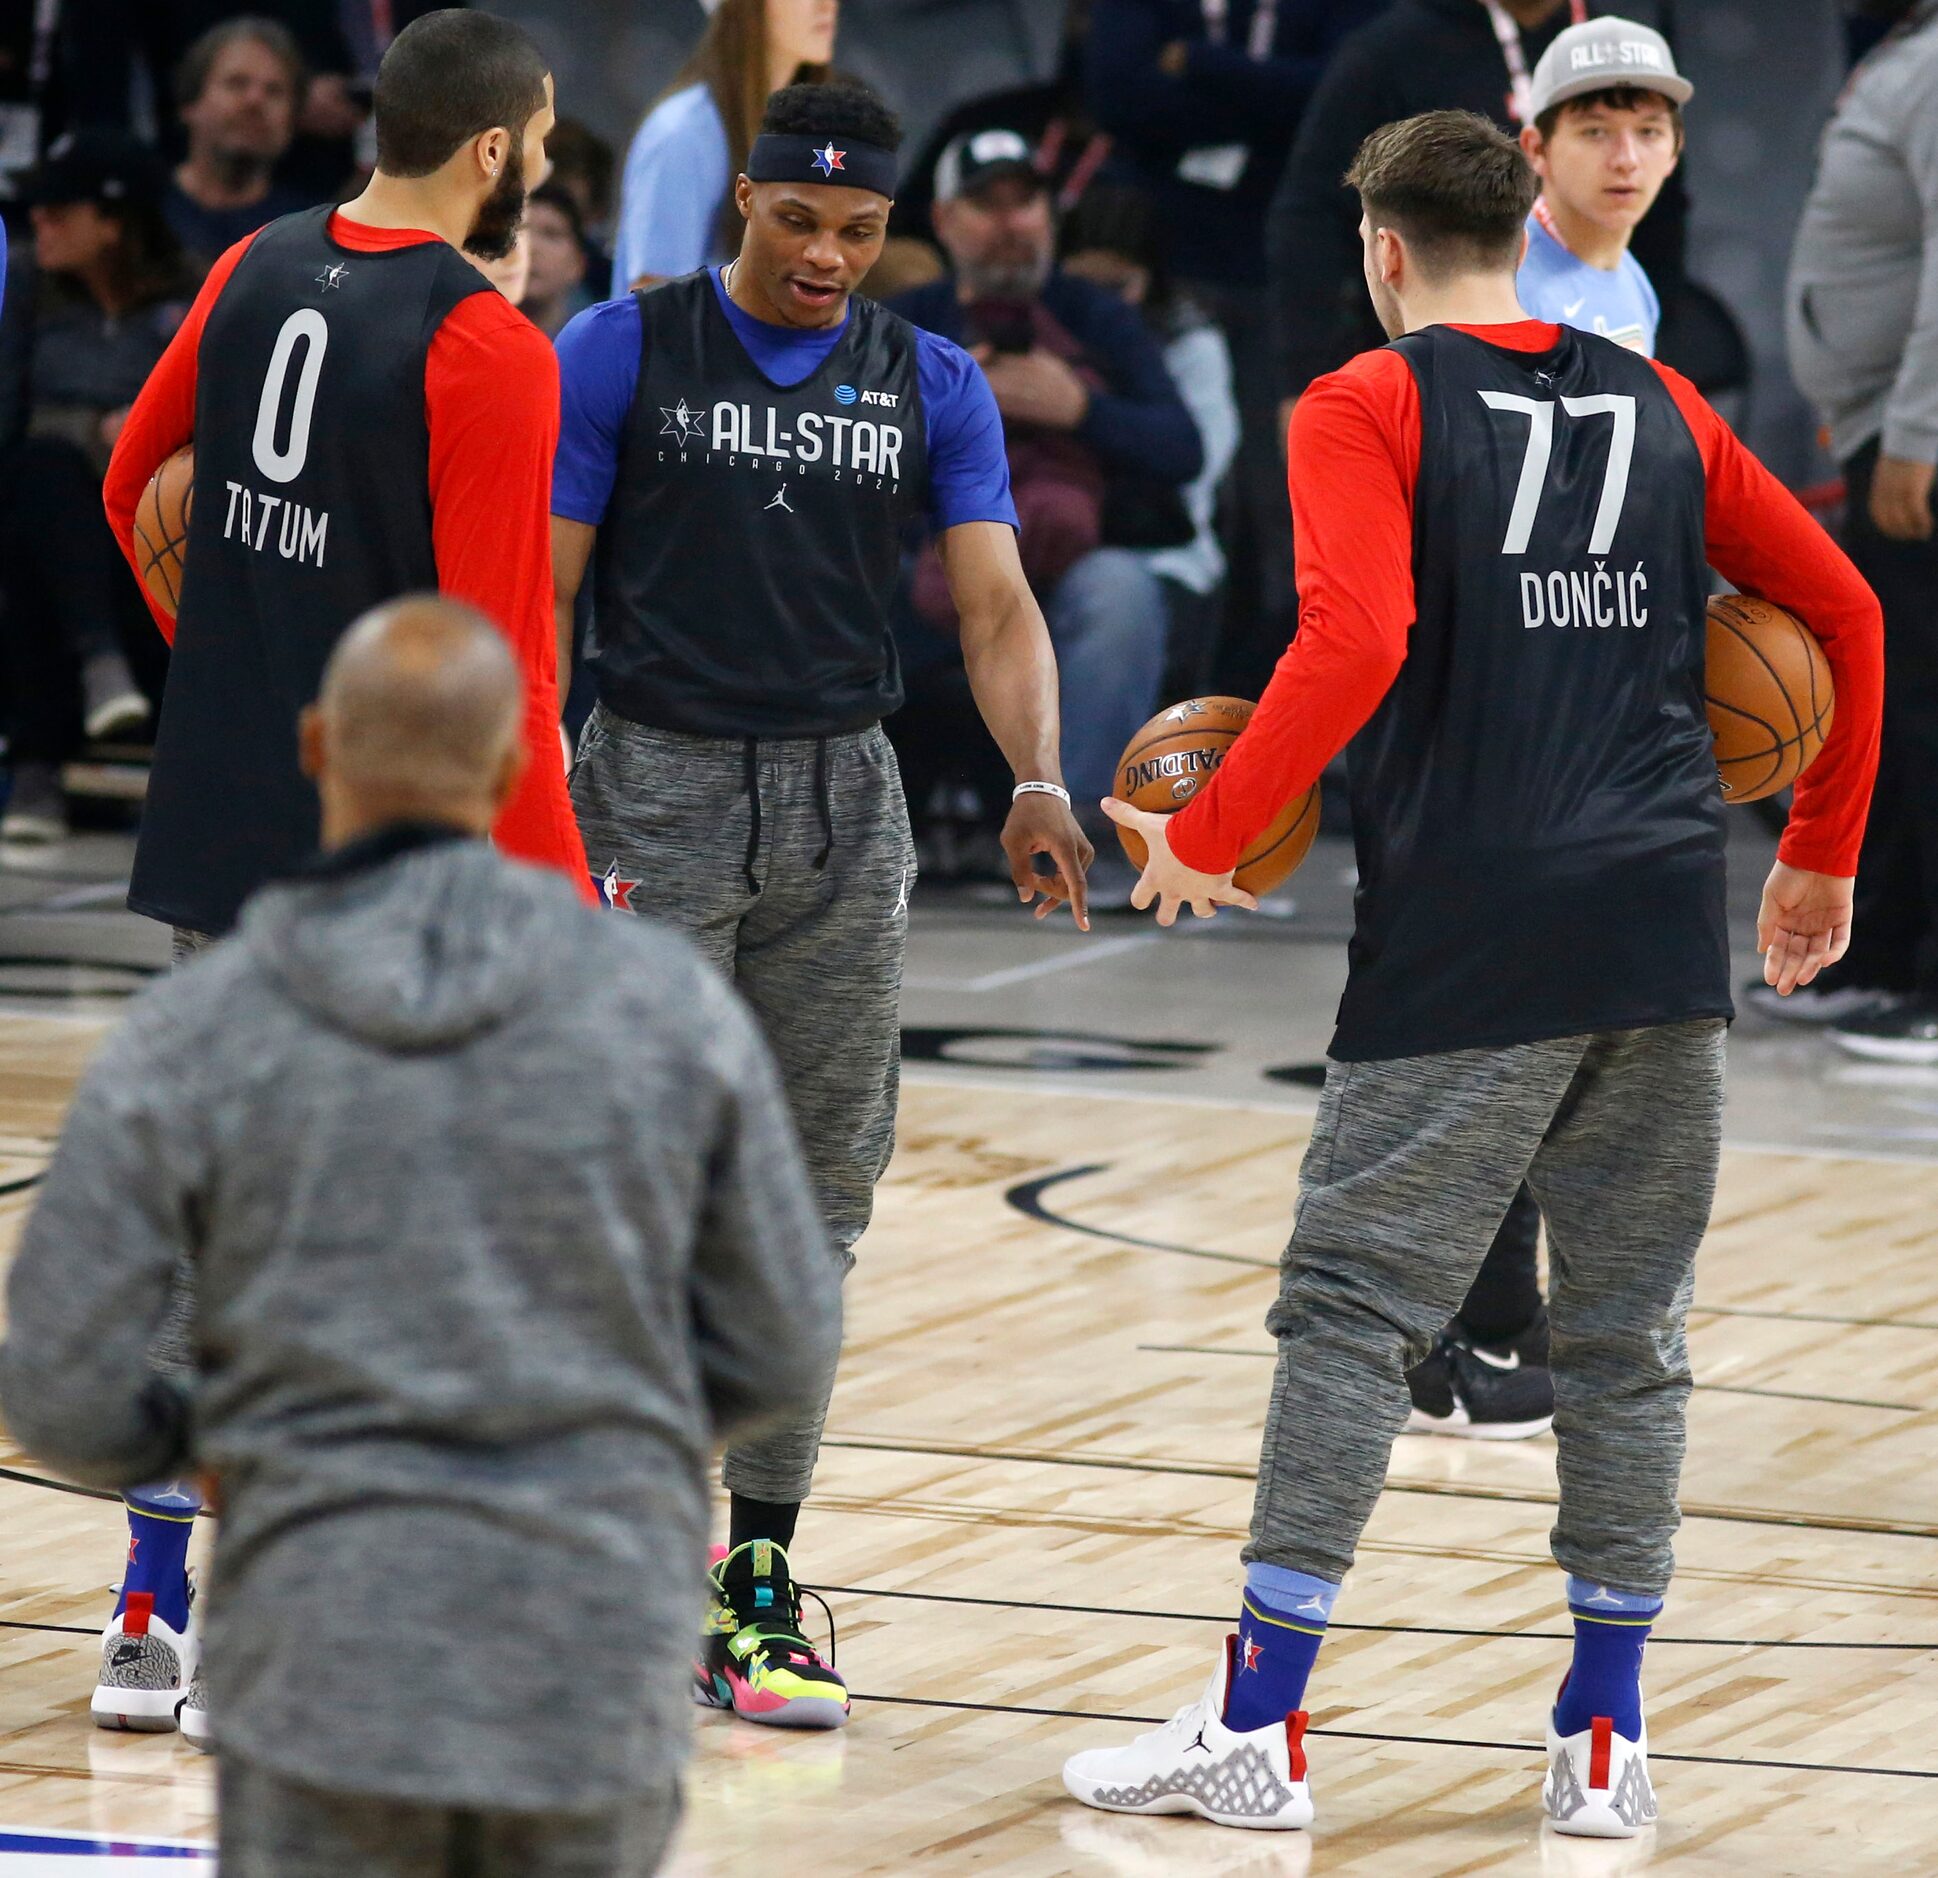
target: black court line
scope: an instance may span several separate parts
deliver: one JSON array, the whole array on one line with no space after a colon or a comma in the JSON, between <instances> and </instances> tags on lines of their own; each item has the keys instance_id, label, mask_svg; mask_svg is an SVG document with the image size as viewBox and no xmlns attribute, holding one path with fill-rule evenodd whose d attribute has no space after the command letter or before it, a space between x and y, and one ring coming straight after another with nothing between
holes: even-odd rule
<instances>
[{"instance_id":1,"label":"black court line","mask_svg":"<svg viewBox=\"0 0 1938 1878\"><path fill-rule=\"evenodd\" d=\"M0 1465L0 1480L7 1480L77 1496L107 1501L120 1502L122 1496L109 1490L95 1489L72 1483L35 1475Z\"/></svg>"},{"instance_id":2,"label":"black court line","mask_svg":"<svg viewBox=\"0 0 1938 1878\"><path fill-rule=\"evenodd\" d=\"M1927 1412L1916 1405L1771 1389L1697 1382L1693 1385L1696 1390L1782 1400L1835 1405L1911 1414ZM1274 1351L1191 1345L1137 1344L1137 1350L1152 1353L1172 1353L1274 1360Z\"/></svg>"},{"instance_id":3,"label":"black court line","mask_svg":"<svg viewBox=\"0 0 1938 1878\"><path fill-rule=\"evenodd\" d=\"M1665 1752L1650 1745L1649 1760L1720 1767L1938 1780L1938 1771ZM899 1696L870 1695L851 1691L853 1701L895 1705L1157 1726L1170 1718L1069 1709ZM1436 1737L1333 1727L1308 1727L1306 1737L1368 1741L1386 1744L1441 1746L1540 1755L1546 1751L1542 1744L1469 1738Z\"/></svg>"},{"instance_id":4,"label":"black court line","mask_svg":"<svg viewBox=\"0 0 1938 1878\"><path fill-rule=\"evenodd\" d=\"M97 1639L101 1633L99 1627L93 1627L31 1622L23 1620L0 1619L0 1628L36 1632L44 1632L74 1635Z\"/></svg>"},{"instance_id":5,"label":"black court line","mask_svg":"<svg viewBox=\"0 0 1938 1878\"><path fill-rule=\"evenodd\" d=\"M1005 1203L1031 1219L1054 1228L1140 1249L1277 1271L1280 1261L1196 1248L1092 1226L1047 1207L1043 1196L1052 1189L1074 1180L1110 1171L1112 1163L1096 1163L1076 1166L1010 1187L1004 1194ZM1786 1322L1938 1332L1938 1321L1912 1320L1692 1304L1689 1314L1747 1318Z\"/></svg>"},{"instance_id":6,"label":"black court line","mask_svg":"<svg viewBox=\"0 0 1938 1878\"><path fill-rule=\"evenodd\" d=\"M945 1458L1245 1481L1255 1481L1257 1470L1219 1463L1140 1461L1126 1458L1055 1455L946 1443L918 1444L871 1437L829 1438L823 1440L823 1447ZM1692 1506L1683 1502L1682 1519L1818 1531L1843 1531L1922 1540L1938 1540L1938 1525L1920 1524L1906 1525L1852 1515L1820 1515L1760 1512L1737 1508ZM1512 1488L1419 1481L1396 1481L1387 1479L1384 1493L1488 1501L1554 1508L1556 1497Z\"/></svg>"},{"instance_id":7,"label":"black court line","mask_svg":"<svg viewBox=\"0 0 1938 1878\"><path fill-rule=\"evenodd\" d=\"M1112 1607L1098 1607L1037 1600L995 1598L869 1587L831 1585L822 1588L830 1594L859 1596L1075 1615L1111 1615L1162 1621L1231 1625L1231 1614L1207 1614ZM1675 1646L1762 1649L1814 1649L1920 1653L1938 1651L1938 1642L1868 1642L1831 1640L1753 1639L1661 1636L1651 1632L1648 1647ZM1572 1633L1496 1630L1420 1625L1354 1623L1334 1619L1327 1625L1330 1631L1572 1643Z\"/></svg>"},{"instance_id":8,"label":"black court line","mask_svg":"<svg viewBox=\"0 0 1938 1878\"><path fill-rule=\"evenodd\" d=\"M44 1179L44 1170L0 1182L0 1198L26 1191L38 1184Z\"/></svg>"},{"instance_id":9,"label":"black court line","mask_svg":"<svg viewBox=\"0 0 1938 1878\"><path fill-rule=\"evenodd\" d=\"M0 951L0 969L20 967L117 973L139 978L149 978L162 975L168 968L164 966L127 960L90 958L64 953L17 953Z\"/></svg>"},{"instance_id":10,"label":"black court line","mask_svg":"<svg viewBox=\"0 0 1938 1878\"><path fill-rule=\"evenodd\" d=\"M1115 1243L1199 1259L1269 1270L1277 1269L1278 1261L1224 1252L1187 1247L1087 1225L1051 1211L1041 1197L1049 1190L1067 1182L1109 1171L1109 1162L1079 1166L1011 1186L1003 1195L1006 1204L1042 1224Z\"/></svg>"}]
</instances>

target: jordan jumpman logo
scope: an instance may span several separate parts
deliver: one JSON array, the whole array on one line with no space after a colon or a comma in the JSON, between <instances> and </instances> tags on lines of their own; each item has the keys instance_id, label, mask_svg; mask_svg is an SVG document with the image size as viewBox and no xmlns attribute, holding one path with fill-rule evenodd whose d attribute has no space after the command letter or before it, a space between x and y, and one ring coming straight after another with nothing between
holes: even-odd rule
<instances>
[{"instance_id":1,"label":"jordan jumpman logo","mask_svg":"<svg viewBox=\"0 0 1938 1878\"><path fill-rule=\"evenodd\" d=\"M778 509L791 514L797 513L791 507L787 499L787 486L783 484L772 501L765 507L767 511Z\"/></svg>"}]
</instances>

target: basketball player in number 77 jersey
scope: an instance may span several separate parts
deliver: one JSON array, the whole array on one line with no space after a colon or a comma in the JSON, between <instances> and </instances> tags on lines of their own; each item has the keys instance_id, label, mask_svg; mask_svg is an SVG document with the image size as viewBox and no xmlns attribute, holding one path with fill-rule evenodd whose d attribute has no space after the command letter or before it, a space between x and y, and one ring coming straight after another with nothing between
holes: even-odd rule
<instances>
[{"instance_id":1,"label":"basketball player in number 77 jersey","mask_svg":"<svg viewBox=\"0 0 1938 1878\"><path fill-rule=\"evenodd\" d=\"M520 30L480 13L440 11L404 30L386 55L375 91L378 173L357 201L279 219L222 258L132 410L112 457L104 495L111 524L132 563L135 506L157 465L192 440L197 484L177 619L156 618L174 649L129 899L132 909L175 926L181 951L227 932L253 889L304 860L318 842L317 798L298 770L296 724L342 631L370 608L412 590L436 589L471 603L508 634L524 680L529 766L495 833L504 851L560 869L590 898L583 852L566 792L558 734L549 537L549 480L558 424L558 375L550 345L482 277L459 249L488 257L509 249L554 116L552 81L537 47ZM185 1482L130 1498L131 1557L92 1709L101 1726L155 1730L200 1726L196 1641L184 1564L196 1499ZM185 1291L173 1323L187 1364Z\"/></svg>"},{"instance_id":2,"label":"basketball player in number 77 jersey","mask_svg":"<svg viewBox=\"0 0 1938 1878\"><path fill-rule=\"evenodd\" d=\"M1231 903L1233 859L1349 738L1359 881L1349 974L1277 1299L1267 1319L1280 1351L1265 1427L1240 1620L1199 1703L1129 1746L1077 1754L1064 1770L1072 1794L1105 1809L1199 1812L1228 1825L1300 1828L1312 1819L1303 1740L1305 1683L1408 1408L1401 1370L1454 1310L1524 1178L1548 1217L1560 1499L1552 1542L1575 1620L1574 1660L1548 1720L1547 1816L1562 1833L1630 1837L1655 1819L1639 1678L1644 1641L1669 1583L1690 1375L1684 1334L1695 1254L1707 1224L1720 1148L1724 1027L1731 1011L1721 795L1704 706L1706 564L1801 617L1824 645L1837 686L1835 728L1797 791L1758 922L1768 981L1785 994L1843 952L1881 721L1882 622L1877 602L1843 555L1680 376L1603 338L1526 318L1514 289L1535 182L1515 145L1477 115L1439 111L1375 131L1355 161L1368 285L1392 344L1315 383L1296 408L1288 448L1302 605L1298 637L1212 783L1172 821L1108 805L1152 847L1137 906Z\"/></svg>"}]
</instances>

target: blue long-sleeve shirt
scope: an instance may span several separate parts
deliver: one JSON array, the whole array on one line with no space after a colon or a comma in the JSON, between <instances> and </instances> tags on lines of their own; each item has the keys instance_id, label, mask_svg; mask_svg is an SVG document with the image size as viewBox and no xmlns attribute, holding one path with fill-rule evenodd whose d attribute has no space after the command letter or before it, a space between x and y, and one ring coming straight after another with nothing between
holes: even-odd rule
<instances>
[{"instance_id":1,"label":"blue long-sleeve shirt","mask_svg":"<svg viewBox=\"0 0 1938 1878\"><path fill-rule=\"evenodd\" d=\"M1105 390L1093 391L1085 417L1074 435L1093 449L1106 471L1145 476L1180 485L1190 482L1202 468L1203 448L1197 427L1167 369L1160 346L1137 311L1113 293L1074 276L1053 271L1039 297L1042 306L1083 349L1085 360L1104 380ZM965 337L964 312L953 276L947 276L886 303L918 327L961 344Z\"/></svg>"}]
</instances>

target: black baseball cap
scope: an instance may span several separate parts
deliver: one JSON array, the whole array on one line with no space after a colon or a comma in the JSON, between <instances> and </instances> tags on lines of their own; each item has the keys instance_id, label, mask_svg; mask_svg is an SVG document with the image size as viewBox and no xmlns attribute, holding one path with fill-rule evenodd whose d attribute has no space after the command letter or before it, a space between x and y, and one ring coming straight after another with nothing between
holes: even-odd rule
<instances>
[{"instance_id":1,"label":"black baseball cap","mask_svg":"<svg viewBox=\"0 0 1938 1878\"><path fill-rule=\"evenodd\" d=\"M1019 132L1002 128L990 128L957 136L944 149L935 166L933 200L944 203L972 193L1002 176L1021 175L1046 188L1049 182L1036 163L1030 143Z\"/></svg>"},{"instance_id":2,"label":"black baseball cap","mask_svg":"<svg viewBox=\"0 0 1938 1878\"><path fill-rule=\"evenodd\" d=\"M159 201L165 190L165 173L160 159L147 144L129 133L107 128L88 128L66 133L50 146L38 167L16 175L17 199L26 204L49 206L88 202L110 208L132 201Z\"/></svg>"}]
</instances>

